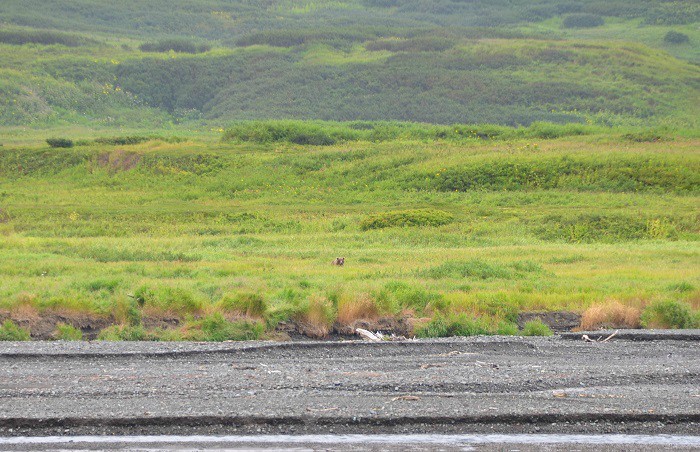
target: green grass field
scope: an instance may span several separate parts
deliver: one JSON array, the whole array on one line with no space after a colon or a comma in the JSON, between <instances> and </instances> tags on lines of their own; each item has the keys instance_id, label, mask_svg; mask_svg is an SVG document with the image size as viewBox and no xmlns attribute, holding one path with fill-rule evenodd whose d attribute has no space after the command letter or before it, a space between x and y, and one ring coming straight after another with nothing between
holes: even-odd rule
<instances>
[{"instance_id":1,"label":"green grass field","mask_svg":"<svg viewBox=\"0 0 700 452\"><path fill-rule=\"evenodd\" d=\"M700 309L700 158L698 138L669 135L648 137L613 129L572 129L568 126L536 126L523 130L472 127L473 135L432 138L446 131L432 126L363 123L362 134L373 128L384 132L385 140L341 140L324 146L295 144L299 137L337 136L359 130L342 123L247 123L227 133L224 140L212 132L177 140L162 138L127 146L89 142L67 149L53 149L38 143L0 147L0 315L27 323L43 317L83 326L86 316L103 326L115 324L102 338L216 339L269 337L281 320L312 336L323 336L337 319L347 325L360 318L391 317L411 325L418 334L439 334L421 327L430 319L478 322L482 331L510 331L518 312L537 310L585 311L589 306L616 302L640 310L657 302L677 301L696 310ZM344 267L330 265L337 256L347 257ZM266 142L271 131L282 131L276 141ZM558 132L559 138L534 138ZM477 137L487 129L493 138ZM391 125L401 134L386 134Z\"/></svg>"},{"instance_id":2,"label":"green grass field","mask_svg":"<svg viewBox=\"0 0 700 452\"><path fill-rule=\"evenodd\" d=\"M7 0L0 3L0 322L0 339L55 338L222 340L348 334L359 319L368 327L424 336L548 333L540 323L523 327L524 311L569 311L582 314L581 327L700 327L700 52L700 7L696 1L618 0L277 0L262 2L235 0L108 2L101 0ZM345 266L331 266L332 259L345 256Z\"/></svg>"}]
</instances>

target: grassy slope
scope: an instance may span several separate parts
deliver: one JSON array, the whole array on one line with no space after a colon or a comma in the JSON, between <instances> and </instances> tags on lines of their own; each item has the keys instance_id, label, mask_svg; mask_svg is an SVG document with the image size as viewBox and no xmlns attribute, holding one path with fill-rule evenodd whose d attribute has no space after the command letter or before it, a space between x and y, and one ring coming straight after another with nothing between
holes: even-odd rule
<instances>
[{"instance_id":1,"label":"grassy slope","mask_svg":"<svg viewBox=\"0 0 700 452\"><path fill-rule=\"evenodd\" d=\"M698 110L697 21L698 12L692 2L675 2L671 9L653 2L615 1L577 5L551 0L538 2L429 2L418 0L399 5L392 2L316 2L294 1L265 3L206 1L193 6L189 2L107 3L103 1L83 0L78 4L59 1L50 3L3 2L0 13L10 32L54 29L80 33L84 42L76 47L34 44L16 45L0 44L0 125L43 127L89 126L163 129L179 123L217 126L234 119L294 118L340 120L404 120L437 123L476 123L527 124L536 120L653 126L697 127ZM215 50L197 56L139 52L138 44L173 36L210 41ZM607 22L599 28L562 29L562 18L575 11L601 14ZM691 38L688 44L672 45L662 42L667 30L683 31Z\"/></svg>"},{"instance_id":2,"label":"grassy slope","mask_svg":"<svg viewBox=\"0 0 700 452\"><path fill-rule=\"evenodd\" d=\"M223 296L244 292L259 293L268 304L267 316L274 322L309 310L309 300L321 300L333 314L342 300L371 300L385 313L397 315L408 308L419 318L441 311L486 315L495 322L518 310L549 309L583 310L592 303L615 299L637 306L664 299L686 300L698 308L700 279L697 271L699 159L697 138L639 144L610 134L552 140L462 141L400 141L343 143L325 148L284 143L263 145L196 140L179 143L153 141L133 146L88 145L68 150L37 148L4 148L1 160L0 205L3 210L0 306L13 310L39 309L93 311L123 319L131 295L144 287L156 294L145 304L145 315L182 317L217 311ZM362 230L361 225L368 215L422 208L440 209L454 216L447 225ZM471 167L470 177L501 174L491 186L464 192L441 191L440 175ZM556 172L556 187L541 188L553 161L574 161L570 177ZM513 170L530 164L541 172L529 176ZM329 265L340 254L348 259L343 269Z\"/></svg>"}]
</instances>

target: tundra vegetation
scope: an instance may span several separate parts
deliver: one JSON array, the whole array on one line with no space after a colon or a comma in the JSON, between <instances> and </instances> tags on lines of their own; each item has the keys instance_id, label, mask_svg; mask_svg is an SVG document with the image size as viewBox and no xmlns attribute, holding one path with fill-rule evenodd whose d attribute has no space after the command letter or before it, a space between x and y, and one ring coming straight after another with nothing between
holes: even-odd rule
<instances>
[{"instance_id":1,"label":"tundra vegetation","mask_svg":"<svg viewBox=\"0 0 700 452\"><path fill-rule=\"evenodd\" d=\"M700 150L700 7L696 1L615 0L601 1L295 0L273 2L157 0L138 2L8 0L0 8L0 339L39 337L59 339L192 340L254 339L301 333L314 338L349 331L356 321L392 323L419 337L464 334L549 334L540 323L516 326L520 312L567 310L583 314L582 327L691 327L699 325ZM339 255L347 258L343 266L329 264Z\"/></svg>"},{"instance_id":2,"label":"tundra vegetation","mask_svg":"<svg viewBox=\"0 0 700 452\"><path fill-rule=\"evenodd\" d=\"M519 312L563 310L580 312L587 327L695 327L700 320L699 230L700 160L698 137L657 130L652 140L637 139L641 130L543 124L517 129L493 126L440 126L394 123L314 123L243 122L220 134L210 132L173 139L130 136L76 140L72 148L52 149L37 136L35 145L6 146L0 154L0 235L0 314L15 323L4 323L1 338L20 338L39 319L57 319L52 338L77 339L81 328L100 326L99 338L134 340L218 340L275 337L280 322L312 337L321 337L359 320L396 319L418 336L478 334L547 334L549 330L535 322L520 332L515 324ZM297 144L297 137L302 134L331 136L333 144ZM272 140L254 138L276 129L289 130ZM329 263L339 254L348 257L343 267ZM376 128L384 138L374 141Z\"/></svg>"}]
</instances>

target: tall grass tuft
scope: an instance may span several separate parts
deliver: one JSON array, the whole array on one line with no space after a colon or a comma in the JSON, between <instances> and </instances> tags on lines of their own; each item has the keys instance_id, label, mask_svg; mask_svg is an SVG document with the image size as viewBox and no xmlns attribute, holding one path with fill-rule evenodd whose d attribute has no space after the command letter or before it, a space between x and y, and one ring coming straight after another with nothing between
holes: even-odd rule
<instances>
[{"instance_id":1,"label":"tall grass tuft","mask_svg":"<svg viewBox=\"0 0 700 452\"><path fill-rule=\"evenodd\" d=\"M588 308L582 315L580 328L584 330L606 329L613 328L638 328L640 325L640 317L641 313L639 309L630 306L626 306L618 301L614 300L605 303L595 304Z\"/></svg>"}]
</instances>

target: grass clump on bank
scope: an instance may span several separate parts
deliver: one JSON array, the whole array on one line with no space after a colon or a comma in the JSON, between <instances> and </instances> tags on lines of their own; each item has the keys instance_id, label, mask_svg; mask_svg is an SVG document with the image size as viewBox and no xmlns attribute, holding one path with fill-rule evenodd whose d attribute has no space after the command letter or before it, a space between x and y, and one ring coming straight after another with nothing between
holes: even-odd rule
<instances>
[{"instance_id":1,"label":"grass clump on bank","mask_svg":"<svg viewBox=\"0 0 700 452\"><path fill-rule=\"evenodd\" d=\"M79 341L83 339L83 334L81 330L71 325L67 324L58 324L54 333L54 337L56 340L73 341Z\"/></svg>"},{"instance_id":2,"label":"grass clump on bank","mask_svg":"<svg viewBox=\"0 0 700 452\"><path fill-rule=\"evenodd\" d=\"M641 324L646 328L667 328L671 329L688 328L700 328L700 311L694 312L688 304L675 300L665 300L652 303L644 309L641 315Z\"/></svg>"},{"instance_id":3,"label":"grass clump on bank","mask_svg":"<svg viewBox=\"0 0 700 452\"><path fill-rule=\"evenodd\" d=\"M30 340L30 335L29 331L18 326L17 324L10 320L6 320L0 327L0 341L26 341Z\"/></svg>"},{"instance_id":4,"label":"grass clump on bank","mask_svg":"<svg viewBox=\"0 0 700 452\"><path fill-rule=\"evenodd\" d=\"M540 319L536 319L528 322L524 325L521 334L524 336L552 336L553 334L552 330L545 324Z\"/></svg>"}]
</instances>

